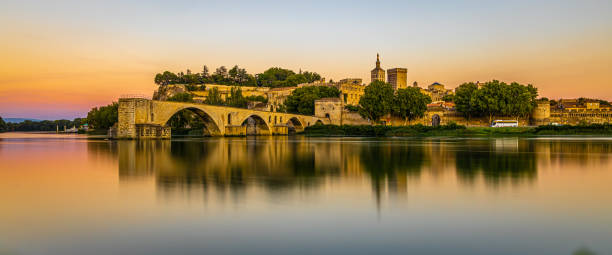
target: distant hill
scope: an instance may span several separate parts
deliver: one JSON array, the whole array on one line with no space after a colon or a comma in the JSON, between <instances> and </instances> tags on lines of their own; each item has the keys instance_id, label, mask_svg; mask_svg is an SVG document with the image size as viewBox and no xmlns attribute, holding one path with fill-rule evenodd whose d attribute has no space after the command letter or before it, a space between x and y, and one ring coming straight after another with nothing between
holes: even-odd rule
<instances>
[{"instance_id":1,"label":"distant hill","mask_svg":"<svg viewBox=\"0 0 612 255\"><path fill-rule=\"evenodd\" d=\"M38 119L21 118L3 118L4 121L8 123L17 123L22 122L26 120L35 121L42 121Z\"/></svg>"}]
</instances>

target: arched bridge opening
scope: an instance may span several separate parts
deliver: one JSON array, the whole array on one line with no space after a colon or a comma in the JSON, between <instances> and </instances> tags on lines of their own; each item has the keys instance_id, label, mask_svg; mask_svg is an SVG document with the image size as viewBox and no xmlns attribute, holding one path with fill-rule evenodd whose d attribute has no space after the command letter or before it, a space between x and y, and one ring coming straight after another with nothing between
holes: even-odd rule
<instances>
[{"instance_id":1,"label":"arched bridge opening","mask_svg":"<svg viewBox=\"0 0 612 255\"><path fill-rule=\"evenodd\" d=\"M270 128L266 122L263 118L257 115L251 115L248 117L243 121L242 120L241 126L245 127L246 129L246 135L268 135L272 134Z\"/></svg>"},{"instance_id":2,"label":"arched bridge opening","mask_svg":"<svg viewBox=\"0 0 612 255\"><path fill-rule=\"evenodd\" d=\"M182 136L216 136L221 135L220 128L210 115L201 109L193 107L186 107L178 110L167 120L163 126L171 128L173 136L179 135Z\"/></svg>"},{"instance_id":3,"label":"arched bridge opening","mask_svg":"<svg viewBox=\"0 0 612 255\"><path fill-rule=\"evenodd\" d=\"M297 117L291 117L287 123L288 129L288 133L290 134L294 134L297 132L301 132L304 130L304 126L301 122Z\"/></svg>"}]
</instances>

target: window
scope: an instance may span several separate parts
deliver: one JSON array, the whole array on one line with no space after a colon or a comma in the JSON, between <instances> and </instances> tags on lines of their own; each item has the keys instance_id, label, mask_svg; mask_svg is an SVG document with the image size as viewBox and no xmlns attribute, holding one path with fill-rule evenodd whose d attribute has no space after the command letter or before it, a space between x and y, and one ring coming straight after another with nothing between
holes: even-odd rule
<instances>
[{"instance_id":1,"label":"window","mask_svg":"<svg viewBox=\"0 0 612 255\"><path fill-rule=\"evenodd\" d=\"M228 114L227 118L228 124L229 125L231 125L231 114Z\"/></svg>"}]
</instances>

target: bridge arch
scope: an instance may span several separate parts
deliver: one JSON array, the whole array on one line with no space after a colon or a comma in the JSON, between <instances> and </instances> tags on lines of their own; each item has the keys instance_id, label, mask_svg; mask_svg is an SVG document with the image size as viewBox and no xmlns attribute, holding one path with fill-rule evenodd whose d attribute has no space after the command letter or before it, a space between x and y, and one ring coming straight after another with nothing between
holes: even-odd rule
<instances>
[{"instance_id":1,"label":"bridge arch","mask_svg":"<svg viewBox=\"0 0 612 255\"><path fill-rule=\"evenodd\" d=\"M291 117L287 122L287 124L289 128L289 132L300 132L304 130L304 126L300 120L296 117Z\"/></svg>"},{"instance_id":2,"label":"bridge arch","mask_svg":"<svg viewBox=\"0 0 612 255\"><path fill-rule=\"evenodd\" d=\"M266 121L262 117L257 114L250 114L240 122L239 122L241 126L245 126L246 128L246 134L249 135L268 135L272 134L272 131L270 127Z\"/></svg>"},{"instance_id":3,"label":"bridge arch","mask_svg":"<svg viewBox=\"0 0 612 255\"><path fill-rule=\"evenodd\" d=\"M205 128L203 129L204 133L213 136L217 136L222 134L218 124L212 116L204 110L200 108L191 106L187 106L179 108L172 113L161 121L161 126L168 126L170 121L172 117L184 111L188 111L193 113L201 119L204 124Z\"/></svg>"}]
</instances>

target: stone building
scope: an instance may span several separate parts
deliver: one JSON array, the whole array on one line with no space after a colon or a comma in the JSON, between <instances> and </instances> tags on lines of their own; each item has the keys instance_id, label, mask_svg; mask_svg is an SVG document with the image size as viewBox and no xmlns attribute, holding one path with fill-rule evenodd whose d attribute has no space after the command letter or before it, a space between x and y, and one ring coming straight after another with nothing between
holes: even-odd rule
<instances>
[{"instance_id":1,"label":"stone building","mask_svg":"<svg viewBox=\"0 0 612 255\"><path fill-rule=\"evenodd\" d=\"M315 115L316 117L328 119L330 124L338 125L342 125L342 118L343 104L340 98L322 98L315 101Z\"/></svg>"},{"instance_id":2,"label":"stone building","mask_svg":"<svg viewBox=\"0 0 612 255\"><path fill-rule=\"evenodd\" d=\"M532 122L537 125L544 125L553 123L562 124L569 124L574 125L582 123L612 123L612 108L606 105L602 106L598 100L587 99L583 100L575 99L561 99L556 106L551 106L549 101L542 101L538 102L537 106L532 115Z\"/></svg>"},{"instance_id":3,"label":"stone building","mask_svg":"<svg viewBox=\"0 0 612 255\"><path fill-rule=\"evenodd\" d=\"M372 122L361 117L359 113L350 111L344 108L345 104L343 102L340 98L323 98L315 101L315 116L320 118L324 118L328 120L330 124L339 125L371 125Z\"/></svg>"},{"instance_id":4,"label":"stone building","mask_svg":"<svg viewBox=\"0 0 612 255\"><path fill-rule=\"evenodd\" d=\"M269 111L275 112L279 110L279 109L284 103L285 99L298 87L282 87L278 88L273 88L268 90L265 94L268 100Z\"/></svg>"},{"instance_id":5,"label":"stone building","mask_svg":"<svg viewBox=\"0 0 612 255\"><path fill-rule=\"evenodd\" d=\"M358 105L360 98L364 95L364 91L366 86L362 84L362 79L354 78L349 79L345 79L341 80L335 85L341 92L341 98L344 104L353 105Z\"/></svg>"},{"instance_id":6,"label":"stone building","mask_svg":"<svg viewBox=\"0 0 612 255\"><path fill-rule=\"evenodd\" d=\"M371 72L371 82L378 81L376 80L380 81L385 82L385 70L380 67L380 65L379 54L377 54L376 66Z\"/></svg>"},{"instance_id":7,"label":"stone building","mask_svg":"<svg viewBox=\"0 0 612 255\"><path fill-rule=\"evenodd\" d=\"M387 72L388 77L387 80L392 86L394 90L402 89L407 87L407 69L405 68L394 68L392 69L388 69Z\"/></svg>"}]
</instances>

